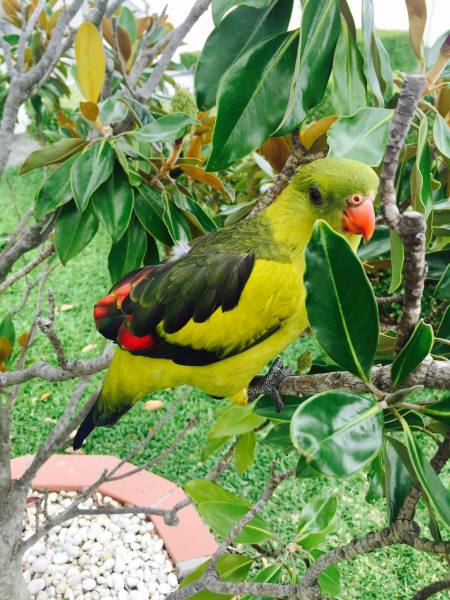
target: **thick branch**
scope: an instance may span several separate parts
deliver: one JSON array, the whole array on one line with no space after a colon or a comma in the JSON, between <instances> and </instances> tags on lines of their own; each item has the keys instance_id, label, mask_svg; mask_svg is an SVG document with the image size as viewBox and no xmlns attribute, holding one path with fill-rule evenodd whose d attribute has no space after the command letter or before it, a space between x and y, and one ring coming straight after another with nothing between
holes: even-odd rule
<instances>
[{"instance_id":1,"label":"thick branch","mask_svg":"<svg viewBox=\"0 0 450 600\"><path fill-rule=\"evenodd\" d=\"M136 93L144 100L150 99L160 82L175 52L187 34L202 15L208 8L212 0L197 0L183 23L173 30L170 39L157 64L147 82L140 87Z\"/></svg>"},{"instance_id":2,"label":"thick branch","mask_svg":"<svg viewBox=\"0 0 450 600\"><path fill-rule=\"evenodd\" d=\"M396 202L395 177L398 165L400 153L405 139L410 127L424 83L424 77L420 75L409 75L405 78L393 119L389 138L384 159L384 163L383 170L380 176L381 190L381 204L382 212L386 221L392 229L399 232L399 225L400 213Z\"/></svg>"},{"instance_id":3,"label":"thick branch","mask_svg":"<svg viewBox=\"0 0 450 600\"><path fill-rule=\"evenodd\" d=\"M346 389L359 392L367 392L367 387L360 379L348 372L342 371L311 375L304 375L289 377L284 380L281 387L281 393L303 396L308 396L323 391L334 389ZM416 385L423 385L428 388L443 389L450 389L450 362L434 360L428 357L404 382L404 387L412 387ZM393 390L390 375L390 365L375 365L371 371L371 381L378 389L388 392Z\"/></svg>"}]
</instances>

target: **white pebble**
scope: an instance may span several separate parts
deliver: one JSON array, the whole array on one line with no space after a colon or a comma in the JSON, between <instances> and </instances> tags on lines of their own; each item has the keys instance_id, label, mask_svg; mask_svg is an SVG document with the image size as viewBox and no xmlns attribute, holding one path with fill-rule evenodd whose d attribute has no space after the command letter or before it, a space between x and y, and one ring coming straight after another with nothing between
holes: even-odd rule
<instances>
[{"instance_id":1,"label":"white pebble","mask_svg":"<svg viewBox=\"0 0 450 600\"><path fill-rule=\"evenodd\" d=\"M40 578L35 578L37 579L33 579L29 582L28 587L30 594L35 595L45 589L46 585L44 579Z\"/></svg>"},{"instance_id":2,"label":"white pebble","mask_svg":"<svg viewBox=\"0 0 450 600\"><path fill-rule=\"evenodd\" d=\"M33 600L164 600L178 585L178 580L172 564L164 548L163 540L156 534L153 524L141 515L99 515L78 517L53 529L46 537L28 550L23 557L23 573ZM60 513L76 496L76 492L62 492L49 495L49 514ZM122 506L117 502L98 493L94 502L91 497L80 504L80 508L93 508L96 503L107 506ZM26 510L27 518L23 528L24 538L32 536L35 530L36 508L31 507Z\"/></svg>"},{"instance_id":3,"label":"white pebble","mask_svg":"<svg viewBox=\"0 0 450 600\"><path fill-rule=\"evenodd\" d=\"M46 571L48 567L49 564L47 559L43 556L39 556L33 561L31 566L31 570L36 572L38 573L42 573Z\"/></svg>"},{"instance_id":4,"label":"white pebble","mask_svg":"<svg viewBox=\"0 0 450 600\"><path fill-rule=\"evenodd\" d=\"M53 563L59 565L61 565L67 563L69 558L67 553L63 552L57 552L53 557Z\"/></svg>"},{"instance_id":5,"label":"white pebble","mask_svg":"<svg viewBox=\"0 0 450 600\"><path fill-rule=\"evenodd\" d=\"M82 586L83 590L87 591L91 591L95 589L96 585L96 583L94 579L90 578L83 579Z\"/></svg>"}]
</instances>

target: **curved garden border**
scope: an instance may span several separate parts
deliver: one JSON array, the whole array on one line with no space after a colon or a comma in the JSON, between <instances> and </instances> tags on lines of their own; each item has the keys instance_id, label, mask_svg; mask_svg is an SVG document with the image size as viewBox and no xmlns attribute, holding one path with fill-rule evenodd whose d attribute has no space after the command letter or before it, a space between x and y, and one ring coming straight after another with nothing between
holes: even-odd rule
<instances>
[{"instance_id":1,"label":"curved garden border","mask_svg":"<svg viewBox=\"0 0 450 600\"><path fill-rule=\"evenodd\" d=\"M192 504L178 512L179 524L175 526L169 526L165 524L162 517L150 515L151 519L159 536L163 539L165 547L176 567L178 574L181 578L196 568L211 556L217 548L216 541ZM32 484L33 489L39 491L58 491L62 490L77 491L92 484L104 470L114 468L120 461L116 457L105 455L53 455L39 470ZM182 489L167 479L146 471L141 471L124 479L103 484L97 489L101 494L109 496L122 503L128 503L138 506L150 506L164 508L170 508L187 496ZM23 455L12 460L12 479L19 478L31 463L34 455ZM136 467L126 462L117 474Z\"/></svg>"}]
</instances>

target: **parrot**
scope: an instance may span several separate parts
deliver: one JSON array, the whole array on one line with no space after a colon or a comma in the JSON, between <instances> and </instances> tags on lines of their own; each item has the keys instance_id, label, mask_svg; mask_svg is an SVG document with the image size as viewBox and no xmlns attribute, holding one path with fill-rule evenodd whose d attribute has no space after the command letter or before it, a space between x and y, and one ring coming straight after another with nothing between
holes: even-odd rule
<instances>
[{"instance_id":1,"label":"parrot","mask_svg":"<svg viewBox=\"0 0 450 600\"><path fill-rule=\"evenodd\" d=\"M72 442L76 450L96 426L111 426L140 399L149 393L186 384L201 389L214 398L226 397L239 404L246 404L265 391L271 391L278 410L283 407L277 389L287 372L277 359L266 378L257 374L301 334L308 325L305 303L306 292L303 277L305 269L305 249L317 220L323 220L345 237L355 252L362 238L369 241L375 229L374 203L379 177L369 165L348 158L328 156L300 166L287 185L271 204L248 218L174 247L174 253L161 264L144 266L123 277L93 308L97 330L106 338L114 341L117 346L96 402L80 426Z\"/></svg>"}]
</instances>

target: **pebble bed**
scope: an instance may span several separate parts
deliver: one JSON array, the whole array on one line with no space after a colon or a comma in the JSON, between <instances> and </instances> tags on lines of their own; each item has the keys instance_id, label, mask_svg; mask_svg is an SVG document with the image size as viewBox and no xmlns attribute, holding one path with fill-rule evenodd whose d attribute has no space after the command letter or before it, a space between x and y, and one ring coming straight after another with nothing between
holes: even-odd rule
<instances>
[{"instance_id":1,"label":"pebble bed","mask_svg":"<svg viewBox=\"0 0 450 600\"><path fill-rule=\"evenodd\" d=\"M162 600L178 587L178 580L172 564L163 546L163 540L156 534L153 524L140 515L100 515L77 517L53 529L46 537L41 539L25 553L23 562L24 574L31 596L37 600ZM48 494L48 515L55 515L69 505L77 492L62 492ZM36 506L32 505L27 508L27 517L24 530L25 539L35 532ZM95 503L107 506L121 506L111 498L97 493ZM91 508L95 506L93 498L81 503L79 508Z\"/></svg>"}]
</instances>

